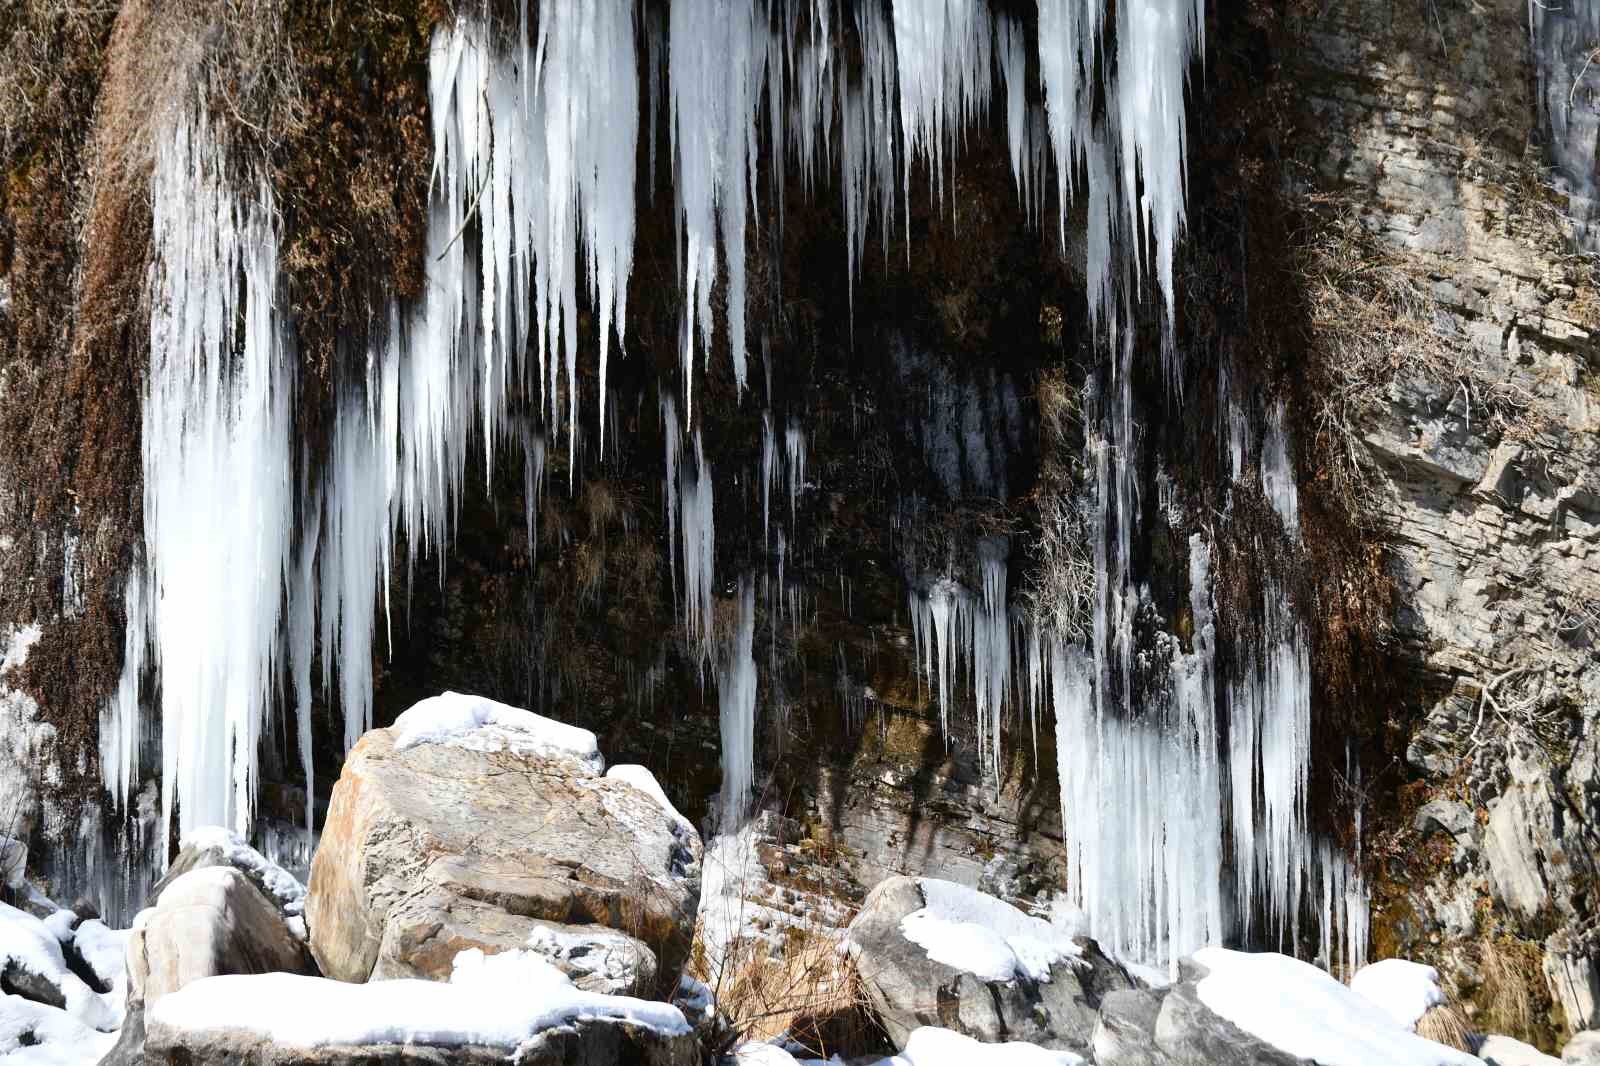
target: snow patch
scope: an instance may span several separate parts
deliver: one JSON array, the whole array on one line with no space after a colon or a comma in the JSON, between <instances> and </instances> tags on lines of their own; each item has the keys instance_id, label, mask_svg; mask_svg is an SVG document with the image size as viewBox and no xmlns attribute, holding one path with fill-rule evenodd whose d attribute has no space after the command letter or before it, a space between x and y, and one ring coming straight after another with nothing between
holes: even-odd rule
<instances>
[{"instance_id":1,"label":"snow patch","mask_svg":"<svg viewBox=\"0 0 1600 1066\"><path fill-rule=\"evenodd\" d=\"M619 764L609 768L605 774L606 778L621 781L648 795L659 804L673 820L692 830L692 823L681 814L670 801L656 778L648 768L639 764Z\"/></svg>"},{"instance_id":2,"label":"snow patch","mask_svg":"<svg viewBox=\"0 0 1600 1066\"><path fill-rule=\"evenodd\" d=\"M1385 1011L1398 1024L1412 1030L1427 1009L1446 1002L1439 985L1439 974L1433 967L1403 959L1393 958L1373 963L1359 970L1350 981L1350 988Z\"/></svg>"},{"instance_id":3,"label":"snow patch","mask_svg":"<svg viewBox=\"0 0 1600 1066\"><path fill-rule=\"evenodd\" d=\"M1194 961L1210 970L1197 984L1197 993L1203 1005L1248 1033L1288 1053L1327 1066L1369 1066L1379 1062L1394 1066L1482 1066L1480 1059L1419 1037L1394 1021L1389 1012L1308 963L1275 953L1244 953L1211 946L1194 953Z\"/></svg>"},{"instance_id":4,"label":"snow patch","mask_svg":"<svg viewBox=\"0 0 1600 1066\"><path fill-rule=\"evenodd\" d=\"M1021 911L1002 900L952 882L928 878L917 879L927 905L901 919L901 934L924 949L929 958L990 981L1009 981L1021 976L1037 981L1048 981L1050 967L1059 961L1081 957L1081 948L1049 923Z\"/></svg>"},{"instance_id":5,"label":"snow patch","mask_svg":"<svg viewBox=\"0 0 1600 1066\"><path fill-rule=\"evenodd\" d=\"M396 752L423 744L447 744L469 750L487 752L507 750L520 753L573 755L596 775L604 770L604 761L592 732L482 697L447 692L421 701L400 715L391 727Z\"/></svg>"},{"instance_id":6,"label":"snow patch","mask_svg":"<svg viewBox=\"0 0 1600 1066\"><path fill-rule=\"evenodd\" d=\"M65 1002L65 1013L78 1023L91 1029L110 1031L120 1026L124 1012L123 987L115 984L111 991L103 994L97 993L68 968L57 936L43 921L8 905L0 904L0 971L15 967L41 978L58 989Z\"/></svg>"},{"instance_id":7,"label":"snow patch","mask_svg":"<svg viewBox=\"0 0 1600 1066\"><path fill-rule=\"evenodd\" d=\"M229 975L201 979L165 996L149 1008L151 1022L190 1032L232 1030L253 1034L285 1047L308 1048L335 1045L393 1044L514 1048L543 1030L566 1023L603 1019L621 1020L668 1035L686 1034L690 1029L681 1012L669 1004L581 991L557 968L534 951L512 951L486 956L477 948L458 953L448 983L408 979L382 981L359 985L289 974Z\"/></svg>"}]
</instances>

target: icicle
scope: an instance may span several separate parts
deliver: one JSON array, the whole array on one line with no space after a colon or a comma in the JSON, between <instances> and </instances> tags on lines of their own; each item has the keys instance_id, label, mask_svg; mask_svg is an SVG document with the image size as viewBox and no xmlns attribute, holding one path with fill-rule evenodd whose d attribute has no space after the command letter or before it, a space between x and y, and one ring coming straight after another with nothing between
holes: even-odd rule
<instances>
[{"instance_id":1,"label":"icicle","mask_svg":"<svg viewBox=\"0 0 1600 1066\"><path fill-rule=\"evenodd\" d=\"M277 243L271 194L264 182L237 190L226 179L225 149L212 142L206 114L181 114L160 141L152 183L152 269L150 365L144 392L143 435L145 558L149 573L148 635L160 690L163 758L163 835L176 808L182 828L219 823L247 831L252 814L259 736L276 684L285 578L291 568L293 503L290 421L295 374L272 310L277 287ZM123 691L136 693L140 655L125 662Z\"/></svg>"},{"instance_id":2,"label":"icicle","mask_svg":"<svg viewBox=\"0 0 1600 1066\"><path fill-rule=\"evenodd\" d=\"M1298 496L1288 436L1285 424L1286 416L1285 402L1279 399L1268 419L1261 455L1261 480L1263 493L1283 523L1285 531L1292 539L1298 540L1300 533L1298 510Z\"/></svg>"},{"instance_id":3,"label":"icicle","mask_svg":"<svg viewBox=\"0 0 1600 1066\"><path fill-rule=\"evenodd\" d=\"M788 492L791 511L791 525L795 521L797 510L797 501L805 486L807 451L806 433L796 420L791 418L785 431L784 444Z\"/></svg>"},{"instance_id":4,"label":"icicle","mask_svg":"<svg viewBox=\"0 0 1600 1066\"><path fill-rule=\"evenodd\" d=\"M777 473L778 459L775 439L773 431L771 411L763 411L761 473L763 530L763 544L767 541L770 525L770 498L772 485Z\"/></svg>"},{"instance_id":5,"label":"icicle","mask_svg":"<svg viewBox=\"0 0 1600 1066\"><path fill-rule=\"evenodd\" d=\"M678 474L681 449L681 433L673 397L664 393L659 397L663 428L666 473L663 491L668 519L668 554L675 596L677 586L676 561L678 552L676 534L679 493L679 478Z\"/></svg>"},{"instance_id":6,"label":"icicle","mask_svg":"<svg viewBox=\"0 0 1600 1066\"><path fill-rule=\"evenodd\" d=\"M1168 341L1175 330L1172 266L1176 244L1185 219L1186 147L1184 94L1190 65L1197 52L1203 51L1204 0L1126 0L1117 6L1117 88L1114 94L1120 138L1121 184L1126 217L1134 221L1130 238L1135 265L1142 270L1143 241L1150 241L1155 278L1164 300Z\"/></svg>"},{"instance_id":7,"label":"icicle","mask_svg":"<svg viewBox=\"0 0 1600 1066\"><path fill-rule=\"evenodd\" d=\"M756 665L753 658L754 612L754 583L747 574L739 581L738 622L727 648L718 673L720 730L722 747L722 832L736 832L747 817L754 778L754 723L757 689Z\"/></svg>"},{"instance_id":8,"label":"icicle","mask_svg":"<svg viewBox=\"0 0 1600 1066\"><path fill-rule=\"evenodd\" d=\"M125 621L123 667L117 689L102 709L99 719L99 742L102 783L114 799L119 810L126 810L137 779L141 733L140 687L144 677L152 623L147 607L147 579L144 566L136 565L130 570L124 589Z\"/></svg>"},{"instance_id":9,"label":"icicle","mask_svg":"<svg viewBox=\"0 0 1600 1066\"><path fill-rule=\"evenodd\" d=\"M704 456L699 431L694 434L695 464L692 478L687 472L680 474L680 504L683 532L684 587L686 632L702 663L711 662L714 627L714 569L715 545L712 471Z\"/></svg>"},{"instance_id":10,"label":"icicle","mask_svg":"<svg viewBox=\"0 0 1600 1066\"><path fill-rule=\"evenodd\" d=\"M546 453L546 441L542 434L535 433L529 425L524 425L520 433L524 459L524 498L525 524L530 564L537 556L537 515L541 504L545 475Z\"/></svg>"},{"instance_id":11,"label":"icicle","mask_svg":"<svg viewBox=\"0 0 1600 1066\"><path fill-rule=\"evenodd\" d=\"M321 524L320 520L321 502L317 495L302 489L303 497L308 500L309 517L302 531L302 539L290 586L289 643L289 660L293 682L297 728L296 740L300 751L305 793L305 825L308 836L314 829L314 768L312 722L312 671L316 634L316 560Z\"/></svg>"},{"instance_id":12,"label":"icicle","mask_svg":"<svg viewBox=\"0 0 1600 1066\"><path fill-rule=\"evenodd\" d=\"M955 139L972 121L987 110L992 79L993 28L987 0L894 0L894 31L898 78L902 141L902 193L906 201L906 224L909 228L910 170L919 154L928 163L931 181L942 203L946 152L953 154Z\"/></svg>"},{"instance_id":13,"label":"icicle","mask_svg":"<svg viewBox=\"0 0 1600 1066\"><path fill-rule=\"evenodd\" d=\"M737 385L742 392L746 379L745 293L745 237L748 202L754 195L756 113L759 105L765 61L765 40L758 41L758 5L745 0L673 0L671 7L669 79L671 88L673 144L677 165L677 208L682 224L685 325L681 360L685 378L687 422L693 423L692 389L694 345L709 353L711 342L711 290L716 278L717 235L719 231L727 270L727 333Z\"/></svg>"}]
</instances>

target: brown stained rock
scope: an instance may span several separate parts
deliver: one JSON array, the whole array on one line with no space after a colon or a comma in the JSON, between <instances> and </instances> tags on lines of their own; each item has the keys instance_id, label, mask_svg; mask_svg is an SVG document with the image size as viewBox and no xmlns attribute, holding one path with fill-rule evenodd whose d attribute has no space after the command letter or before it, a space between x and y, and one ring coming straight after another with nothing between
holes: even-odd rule
<instances>
[{"instance_id":1,"label":"brown stained rock","mask_svg":"<svg viewBox=\"0 0 1600 1066\"><path fill-rule=\"evenodd\" d=\"M700 891L701 842L692 829L666 813L651 797L623 782L602 778L591 764L557 753L470 750L454 744L425 743L397 752L391 730L366 733L346 759L313 866L306 910L313 951L325 974L347 982L401 974L446 978L454 944L495 950L524 945L541 924L604 927L634 939L642 949L631 985L676 974L688 951ZM594 975L556 954L551 958L577 981ZM613 967L611 981L624 980Z\"/></svg>"}]
</instances>

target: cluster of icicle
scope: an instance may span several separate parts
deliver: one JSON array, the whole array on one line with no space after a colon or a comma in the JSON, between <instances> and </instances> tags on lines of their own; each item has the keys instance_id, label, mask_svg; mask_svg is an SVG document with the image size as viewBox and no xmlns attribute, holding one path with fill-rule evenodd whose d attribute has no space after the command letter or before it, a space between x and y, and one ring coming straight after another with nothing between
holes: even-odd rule
<instances>
[{"instance_id":1,"label":"cluster of icicle","mask_svg":"<svg viewBox=\"0 0 1600 1066\"><path fill-rule=\"evenodd\" d=\"M175 121L155 167L150 374L144 402L145 564L129 581L126 673L101 726L105 784L124 805L139 775L141 682L152 673L161 716L163 805L186 828L215 822L250 828L258 747L281 688L292 693L310 813L312 661L320 646L322 689L339 696L347 748L371 724L372 658L397 547L443 559L472 447L523 451L530 551L548 443L566 432L570 471L577 471L579 299L596 312L603 454L609 350L625 341L641 133L654 187L661 94L666 92L682 293L682 423L673 396L662 397L673 582L694 652L718 674L725 754L724 817L743 818L752 780L756 689L752 585L742 580L734 630L719 649L714 624L714 494L692 402L697 358L712 351L712 287L726 286L725 330L738 384L746 383L744 270L747 224L759 206L762 145L774 191L792 166L812 189L833 177L846 219L846 267L856 277L875 220L886 256L920 162L937 199L948 200L957 146L1003 90L1006 136L1019 196L1037 219L1050 158L1061 215L1075 194L1088 203L1089 305L1109 353L1128 359L1116 327L1152 276L1170 319L1173 251L1184 223L1184 90L1204 22L1199 0L1133 0L1117 5L1114 31L1100 2L1039 0L1037 58L1043 105L1029 101L1025 27L984 0L909 0L838 7L830 0L675 0L640 17L632 0L542 5L536 28L504 40L470 19L437 31L429 66L434 148L423 297L391 308L359 373L341 382L329 460L312 470L295 451L292 325L275 315L277 241L269 188L229 179L203 112ZM1075 891L1115 946L1147 958L1199 945L1221 930L1215 879L1224 813L1267 831L1235 845L1279 926L1313 881L1329 893L1336 861L1306 859L1304 760L1303 708L1304 638L1285 621L1285 648L1264 652L1254 751L1230 760L1230 776L1259 775L1228 804L1204 706L1212 679L1208 642L1174 660L1175 698L1163 721L1126 722L1110 704L1131 673L1134 584L1129 573L1133 439L1125 364L1099 382L1100 594L1092 652L1027 640L1027 698L1036 706L1049 678L1062 746ZM947 707L959 657L970 665L987 761L997 775L1002 705L1013 698L1004 543L984 546L981 597L939 582L914 596L919 646ZM805 436L791 424L780 448L769 420L763 462L763 524L781 467L793 510L805 483ZM837 49L839 17L852 18L859 61ZM514 385L540 396L533 417L512 416ZM778 529L779 597L787 541Z\"/></svg>"},{"instance_id":2,"label":"cluster of icicle","mask_svg":"<svg viewBox=\"0 0 1600 1066\"><path fill-rule=\"evenodd\" d=\"M917 657L945 721L957 697L967 697L974 707L981 770L994 788L1004 781L999 740L1008 714L1026 717L1036 738L1041 714L1053 713L1072 901L1087 914L1093 934L1117 956L1163 963L1232 935L1294 951L1305 915L1311 916L1328 966L1358 967L1364 960L1368 915L1357 863L1312 829L1307 807L1311 738L1310 639L1285 590L1270 578L1263 580L1260 643L1246 650L1228 677L1217 674L1212 547L1199 531L1189 536L1189 608L1193 623L1188 651L1175 638L1137 648L1132 624L1147 595L1130 573L1137 461L1128 410L1114 389L1088 450L1097 490L1094 513L1096 597L1092 640L1082 644L1061 640L1006 604L1007 539L987 536L976 543L979 592L945 574L914 582L907 595ZM1295 542L1300 528L1292 455L1281 403L1259 420L1230 390L1224 373L1219 406L1231 419L1225 440L1235 482L1254 480ZM1147 672L1165 643L1166 678L1136 704L1136 666Z\"/></svg>"}]
</instances>

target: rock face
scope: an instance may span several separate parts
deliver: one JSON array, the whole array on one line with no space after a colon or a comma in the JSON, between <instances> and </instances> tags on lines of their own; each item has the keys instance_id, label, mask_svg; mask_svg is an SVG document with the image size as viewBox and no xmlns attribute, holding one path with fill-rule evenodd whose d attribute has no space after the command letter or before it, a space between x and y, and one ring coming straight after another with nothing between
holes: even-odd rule
<instances>
[{"instance_id":1,"label":"rock face","mask_svg":"<svg viewBox=\"0 0 1600 1066\"><path fill-rule=\"evenodd\" d=\"M1078 954L1050 964L1046 980L1018 971L1007 980L974 973L931 957L927 949L907 937L903 920L928 906L926 891L917 878L895 877L881 882L867 898L848 931L848 949L873 1007L895 1045L903 1048L912 1031L925 1024L947 1028L988 1043L1018 1041L1083 1052L1091 1047L1100 1001L1112 991L1132 989L1136 983L1123 969L1102 954L1092 941L1080 938L1075 944Z\"/></svg>"},{"instance_id":2,"label":"rock face","mask_svg":"<svg viewBox=\"0 0 1600 1066\"><path fill-rule=\"evenodd\" d=\"M457 952L474 946L492 952L521 947L540 950L582 987L597 991L653 991L658 979L673 978L686 956L699 897L702 847L696 832L642 791L620 780L601 778L594 761L555 749L475 750L456 741L397 746L395 730L376 730L363 737L347 758L313 866L307 909L313 951L325 974L346 981L405 976L444 979Z\"/></svg>"},{"instance_id":3,"label":"rock face","mask_svg":"<svg viewBox=\"0 0 1600 1066\"><path fill-rule=\"evenodd\" d=\"M228 865L196 869L169 883L156 908L142 913L128 942L129 1004L146 1006L200 978L223 974L304 973L310 970L303 945L288 931L276 907L239 871Z\"/></svg>"},{"instance_id":4,"label":"rock face","mask_svg":"<svg viewBox=\"0 0 1600 1066\"><path fill-rule=\"evenodd\" d=\"M1424 860L1393 863L1375 903L1374 922L1379 949L1436 963L1456 993L1469 1001L1485 983L1485 943L1509 941L1549 986L1525 993L1551 1008L1540 1024L1546 1039L1595 1023L1596 933L1585 887L1595 875L1593 830L1600 802L1600 415L1594 372L1599 318L1595 259L1575 254L1571 213L1543 191L1541 106L1531 74L1548 39L1529 40L1529 8L1518 0L1397 12L1376 0L1336 0L1305 22L1289 72L1316 118L1306 135L1322 194L1349 206L1404 273L1418 279L1422 317L1438 336L1437 358L1407 356L1360 429L1377 477L1370 495L1387 535L1396 587L1396 630L1416 679L1405 684L1416 717L1405 758L1426 787L1422 799L1449 803L1448 813L1377 830L1396 836L1390 852Z\"/></svg>"}]
</instances>

